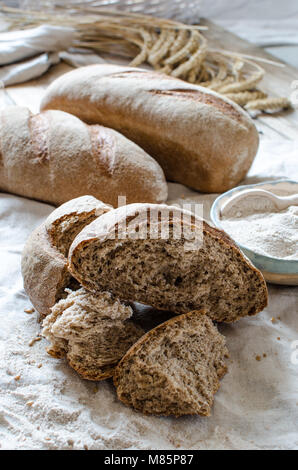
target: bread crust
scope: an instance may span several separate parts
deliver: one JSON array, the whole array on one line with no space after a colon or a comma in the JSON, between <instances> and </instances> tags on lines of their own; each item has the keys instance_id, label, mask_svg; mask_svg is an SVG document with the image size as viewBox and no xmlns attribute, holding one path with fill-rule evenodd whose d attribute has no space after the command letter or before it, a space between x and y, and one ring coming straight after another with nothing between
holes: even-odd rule
<instances>
[{"instance_id":1,"label":"bread crust","mask_svg":"<svg viewBox=\"0 0 298 470\"><path fill-rule=\"evenodd\" d=\"M109 378L113 377L114 371L117 364L107 365L105 371L104 371L100 373L97 371L98 372L93 372L83 367L79 367L77 363L68 359L69 366L73 368L80 376L82 379L92 381L98 381L105 380Z\"/></svg>"},{"instance_id":2,"label":"bread crust","mask_svg":"<svg viewBox=\"0 0 298 470\"><path fill-rule=\"evenodd\" d=\"M71 199L90 194L108 204L118 206L118 196L125 196L128 202L164 202L167 198L167 186L163 172L158 163L134 143L114 130L97 125L88 126L76 117L61 111L51 110L33 116L28 109L15 106L0 111L0 140L1 144L0 163L0 190L43 201L57 206Z\"/></svg>"},{"instance_id":3,"label":"bread crust","mask_svg":"<svg viewBox=\"0 0 298 470\"><path fill-rule=\"evenodd\" d=\"M65 257L52 245L44 224L42 224L30 236L26 244L22 254L22 273L25 290L31 302L38 312L43 316L50 313L50 308L56 303L58 294L69 284L71 276L67 268L67 263Z\"/></svg>"},{"instance_id":4,"label":"bread crust","mask_svg":"<svg viewBox=\"0 0 298 470\"><path fill-rule=\"evenodd\" d=\"M235 186L244 178L257 152L259 140L258 133L252 120L244 110L230 100L208 89L162 74L141 69L108 64L83 67L65 74L53 82L49 87L41 103L41 109L60 109L73 114L90 124L98 123L115 129L139 145L160 163L168 180L179 182L202 192L223 192Z\"/></svg>"},{"instance_id":5,"label":"bread crust","mask_svg":"<svg viewBox=\"0 0 298 470\"><path fill-rule=\"evenodd\" d=\"M128 406L132 406L123 394L119 393L119 389L118 389L123 366L125 362L129 362L142 348L142 346L149 342L153 338L160 335L168 329L171 325L176 324L182 323L186 318L190 318L194 315L206 315L206 311L202 310L198 311L193 311L171 318L152 329L143 335L126 353L119 362L114 371L113 380L114 384L116 388L118 399ZM219 380L229 371L226 365L216 372ZM213 395L217 392L220 387L220 382L213 388ZM228 359L229 355L228 351L225 347L225 352L224 357ZM208 416L211 414L202 412L201 415L204 416ZM146 415L152 414L142 410L142 413ZM172 414L172 413L167 414L165 413L161 416L168 416ZM196 415L199 413L188 413L191 415ZM173 415L178 418L182 415L178 415Z\"/></svg>"},{"instance_id":6,"label":"bread crust","mask_svg":"<svg viewBox=\"0 0 298 470\"><path fill-rule=\"evenodd\" d=\"M48 315L52 306L58 301L62 293L71 281L72 277L68 270L67 261L66 257L61 253L55 244L54 237L57 230L64 221L74 215L78 217L93 216L93 218L101 215L111 209L111 206L106 205L91 196L84 196L70 201L69 201L52 212L48 217L45 222L33 231L26 243L22 254L21 267L25 291L36 310L43 316Z\"/></svg>"},{"instance_id":7,"label":"bread crust","mask_svg":"<svg viewBox=\"0 0 298 470\"><path fill-rule=\"evenodd\" d=\"M76 362L71 360L66 354L61 353L61 351L57 351L52 348L47 348L46 350L48 354L52 357L56 359L61 359L66 356L69 366L75 370L79 374L82 379L92 381L99 381L108 379L113 377L115 369L118 363L110 364L106 366L101 368L101 373L99 370L93 371L88 368L81 366Z\"/></svg>"},{"instance_id":8,"label":"bread crust","mask_svg":"<svg viewBox=\"0 0 298 470\"><path fill-rule=\"evenodd\" d=\"M66 355L69 366L75 370L79 374L82 379L92 381L99 381L107 379L113 377L114 372L117 365L117 362L113 364L106 365L104 369L103 366L100 373L99 370L93 371L88 368L78 365L78 363L72 360L65 354L52 348L47 348L46 350L48 354L52 357L56 359L63 359Z\"/></svg>"},{"instance_id":9,"label":"bread crust","mask_svg":"<svg viewBox=\"0 0 298 470\"><path fill-rule=\"evenodd\" d=\"M136 219L141 228L142 224L147 224L148 216L148 210L156 221L159 213L164 210L172 214L172 218L170 218L170 223L174 224L175 222L182 225L194 228L197 224L202 224L203 236L210 236L226 248L233 250L237 255L240 261L246 265L248 269L253 271L257 275L260 282L263 293L262 302L254 311L250 312L250 316L256 315L266 307L268 302L268 293L266 283L261 272L256 268L238 247L232 239L223 231L212 227L203 220L186 211L174 206L169 206L162 204L157 205L153 204L132 204L125 207L121 207L110 212L90 224L83 229L74 240L69 251L68 262L69 270L78 281L88 289L83 273L81 273L74 267L74 261L76 254L83 250L85 246L94 241L104 242L111 239L111 235L114 235L118 229L118 234L123 230L125 231L126 224L131 222ZM188 216L188 220L181 219L181 213ZM161 306L151 305L162 310ZM136 300L123 297L124 300ZM241 318L240 315L236 320ZM187 224L190 220L191 224Z\"/></svg>"}]
</instances>

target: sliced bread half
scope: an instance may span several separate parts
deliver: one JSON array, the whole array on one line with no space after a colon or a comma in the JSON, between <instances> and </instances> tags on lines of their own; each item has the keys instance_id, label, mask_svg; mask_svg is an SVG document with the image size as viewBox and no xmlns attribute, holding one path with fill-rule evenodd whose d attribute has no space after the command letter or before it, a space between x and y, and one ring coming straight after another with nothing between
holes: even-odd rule
<instances>
[{"instance_id":1,"label":"sliced bread half","mask_svg":"<svg viewBox=\"0 0 298 470\"><path fill-rule=\"evenodd\" d=\"M87 289L95 291L109 291L122 300L135 301L180 314L203 308L213 320L231 322L247 315L255 315L267 305L267 289L263 276L249 261L235 244L224 232L211 227L200 219L177 207L152 204L133 204L112 210L97 219L83 229L74 240L69 250L69 268L74 277Z\"/></svg>"},{"instance_id":2,"label":"sliced bread half","mask_svg":"<svg viewBox=\"0 0 298 470\"><path fill-rule=\"evenodd\" d=\"M209 415L215 394L219 387L219 380L227 371L224 359L228 356L225 340L209 318L202 312L194 311L173 318L163 323L147 333L132 346L119 363L114 373L114 381L119 399L127 405L146 414L182 416L190 414Z\"/></svg>"},{"instance_id":3,"label":"sliced bread half","mask_svg":"<svg viewBox=\"0 0 298 470\"><path fill-rule=\"evenodd\" d=\"M107 205L93 197L87 195L69 201L62 205L51 213L46 220L36 229L32 233L27 241L22 254L21 266L25 290L33 305L41 315L46 315L50 313L50 309L58 300L64 296L64 289L67 287L72 287L77 283L69 272L67 266L67 257L69 248L73 240L83 227L99 216L112 208L112 206Z\"/></svg>"}]
</instances>

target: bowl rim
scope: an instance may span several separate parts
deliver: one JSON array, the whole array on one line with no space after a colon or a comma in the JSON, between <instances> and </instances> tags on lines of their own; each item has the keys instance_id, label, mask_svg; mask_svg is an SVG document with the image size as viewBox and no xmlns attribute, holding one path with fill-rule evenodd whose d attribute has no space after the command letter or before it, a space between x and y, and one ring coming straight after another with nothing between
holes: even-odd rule
<instances>
[{"instance_id":1,"label":"bowl rim","mask_svg":"<svg viewBox=\"0 0 298 470\"><path fill-rule=\"evenodd\" d=\"M254 264L261 266L260 270L265 270L279 274L298 274L298 260L289 260L267 255L263 255L238 242L227 232L229 236L233 239L239 248L244 251ZM218 215L218 210L222 199L230 196L234 193L239 191L257 186L272 185L276 185L282 183L286 183L298 185L298 181L287 179L281 179L277 180L271 180L250 184L237 186L219 195L212 204L210 211L210 217L213 224L218 228L225 231L220 222Z\"/></svg>"}]
</instances>

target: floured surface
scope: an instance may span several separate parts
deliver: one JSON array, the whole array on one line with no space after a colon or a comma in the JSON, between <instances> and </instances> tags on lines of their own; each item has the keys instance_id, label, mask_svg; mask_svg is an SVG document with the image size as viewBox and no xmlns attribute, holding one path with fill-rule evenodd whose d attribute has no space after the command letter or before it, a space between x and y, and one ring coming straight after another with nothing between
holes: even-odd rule
<instances>
[{"instance_id":1,"label":"floured surface","mask_svg":"<svg viewBox=\"0 0 298 470\"><path fill-rule=\"evenodd\" d=\"M233 325L220 325L220 331L227 336L227 345L231 356L228 362L229 369L216 396L212 416L208 418L193 417L175 418L146 417L127 408L118 401L111 381L93 383L82 380L64 361L49 357L45 351L46 343L44 339L29 346L30 341L41 331L35 314L24 313L24 308L30 308L30 304L23 290L20 269L20 254L25 241L29 234L52 210L51 206L5 194L0 194L0 315L1 319L0 340L0 444L2 449L140 449L196 449L217 448L221 449L264 448L298 449L298 365L291 362L294 357L293 342L298 340L298 287L269 286L269 307L256 317L244 319ZM263 141L258 157L246 182L250 183L285 177L298 180L297 156L298 144L290 141L281 143ZM206 218L215 195L202 195L177 184L169 184L170 201L179 203L204 202L204 209Z\"/></svg>"}]
</instances>

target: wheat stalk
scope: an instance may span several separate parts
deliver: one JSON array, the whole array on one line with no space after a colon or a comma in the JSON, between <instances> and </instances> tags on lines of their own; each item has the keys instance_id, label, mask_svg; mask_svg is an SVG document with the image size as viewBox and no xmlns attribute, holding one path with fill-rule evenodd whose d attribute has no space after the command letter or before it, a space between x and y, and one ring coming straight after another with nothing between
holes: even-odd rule
<instances>
[{"instance_id":1,"label":"wheat stalk","mask_svg":"<svg viewBox=\"0 0 298 470\"><path fill-rule=\"evenodd\" d=\"M68 14L67 6L57 5L57 13L22 10L0 6L0 10L10 22L10 29L24 29L40 25L45 23L58 26L73 27L76 33L72 46L77 47L88 48L100 53L117 54L131 60L130 66L138 66L147 63L160 72L206 87L225 95L248 110L276 110L289 107L290 103L286 98L273 98L268 96L256 88L266 72L257 62L275 63L265 59L232 52L209 48L207 41L201 32L205 27L194 25L185 25L176 21L144 15L109 9L87 7L82 4L72 5L72 14Z\"/></svg>"},{"instance_id":2,"label":"wheat stalk","mask_svg":"<svg viewBox=\"0 0 298 470\"><path fill-rule=\"evenodd\" d=\"M259 99L253 100L248 102L244 107L248 110L253 111L259 110L266 111L279 111L283 109L286 109L290 107L290 103L288 99L286 98L277 98L267 97L269 98Z\"/></svg>"},{"instance_id":3,"label":"wheat stalk","mask_svg":"<svg viewBox=\"0 0 298 470\"><path fill-rule=\"evenodd\" d=\"M267 98L268 95L266 93L259 91L247 91L243 92L226 94L226 97L230 99L238 104L242 106L244 106L250 102L254 102L254 101Z\"/></svg>"}]
</instances>

